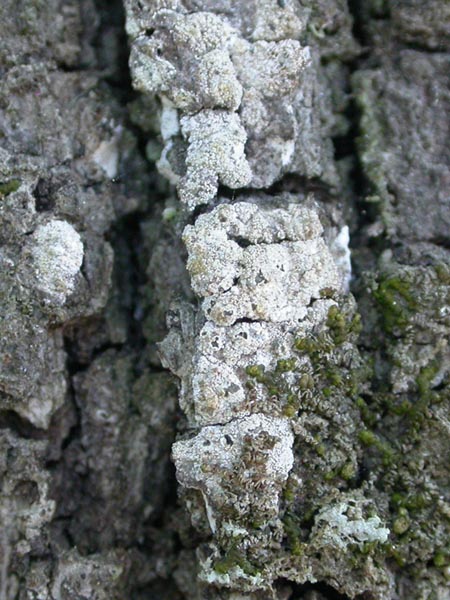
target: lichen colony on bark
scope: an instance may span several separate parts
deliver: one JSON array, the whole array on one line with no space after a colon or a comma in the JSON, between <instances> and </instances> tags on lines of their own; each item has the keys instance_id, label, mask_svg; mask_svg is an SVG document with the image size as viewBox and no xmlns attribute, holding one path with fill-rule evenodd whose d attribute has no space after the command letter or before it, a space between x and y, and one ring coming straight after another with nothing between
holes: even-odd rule
<instances>
[{"instance_id":1,"label":"lichen colony on bark","mask_svg":"<svg viewBox=\"0 0 450 600\"><path fill-rule=\"evenodd\" d=\"M196 551L200 586L192 597L283 597L289 587L319 580L352 597L363 593L375 598L409 597L445 596L448 565L446 501L442 495L448 437L442 411L448 399L448 308L447 256L441 242L448 234L448 200L439 200L430 212L420 196L435 192L426 178L449 176L439 136L423 152L440 156L437 167L424 167L419 145L406 125L412 116L397 116L413 95L402 88L402 76L415 89L432 84L425 63L431 62L437 74L434 93L446 107L447 96L440 86L446 55L429 57L404 47L416 34L422 8L414 3L411 14L398 2L391 11L368 1L357 9L359 41L372 43L379 71L361 58L352 80L361 121L358 151L365 193L380 210L364 220L357 217L348 159L334 159L332 140L348 139L347 61L354 70L359 49L352 35L352 20L344 3L163 1L145 6L127 1L127 29L131 42L130 68L136 88L157 102L162 146L156 167L176 187L179 204L168 201L173 231L185 244L189 277L196 300L179 298L171 307L168 335L160 345L162 363L180 378L180 404L187 418L181 437L172 450L182 497L201 540ZM351 274L348 245L349 224L355 235L355 288L361 302L362 321L348 288ZM421 266L403 253L421 253L415 241L427 242L428 261ZM423 74L411 84L411 67L423 60ZM413 166L402 189L401 160ZM430 108L426 137L436 127L431 121L441 109ZM418 474L426 456L430 463L425 484ZM385 87L386 106L378 108L379 89ZM430 34L430 45L441 50L441 37ZM403 142L411 158L396 154L396 147ZM390 53L400 52L399 66L391 66ZM368 240L375 240L370 254L359 248ZM397 109L390 103L390 94L401 99ZM426 524L433 510L433 532ZM411 463L412 448L418 453Z\"/></svg>"},{"instance_id":2,"label":"lichen colony on bark","mask_svg":"<svg viewBox=\"0 0 450 600\"><path fill-rule=\"evenodd\" d=\"M0 15L0 600L324 600L333 598L377 600L449 600L450 556L449 439L450 227L448 128L450 109L450 8L439 0L55 0L3 0Z\"/></svg>"}]
</instances>

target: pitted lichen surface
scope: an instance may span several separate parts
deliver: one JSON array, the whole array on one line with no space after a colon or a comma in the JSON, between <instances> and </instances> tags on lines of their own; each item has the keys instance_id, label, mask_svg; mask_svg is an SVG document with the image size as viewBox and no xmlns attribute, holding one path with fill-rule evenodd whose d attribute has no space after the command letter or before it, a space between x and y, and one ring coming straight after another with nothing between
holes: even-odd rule
<instances>
[{"instance_id":1,"label":"pitted lichen surface","mask_svg":"<svg viewBox=\"0 0 450 600\"><path fill-rule=\"evenodd\" d=\"M281 493L293 464L294 422L296 391L305 381L311 368L310 358L295 350L296 338L314 336L316 328L325 326L330 308L338 304L332 295L347 291L349 275L348 232L338 211L326 215L307 194L275 197L251 194L241 201L217 197L219 185L232 189L269 186L287 172L336 183L336 170L321 125L310 116L326 98L313 66L312 50L296 38L306 31L307 14L288 1L283 7L267 3L230 9L231 18L215 6L196 7L186 12L180 3L161 4L141 13L133 2L129 2L127 26L133 41L130 61L136 88L159 99L162 107L159 126L164 147L156 165L176 188L181 202L191 211L209 203L210 208L183 228L183 213L171 211L174 233L181 235L187 252L187 268L198 309L180 301L169 311L169 334L159 346L162 360L181 380L180 403L193 433L173 446L173 459L194 527L212 536L199 563L199 581L238 592L268 589L285 568L279 561L269 566L286 540ZM282 443L283 469L279 474L271 465Z\"/></svg>"},{"instance_id":2,"label":"pitted lichen surface","mask_svg":"<svg viewBox=\"0 0 450 600\"><path fill-rule=\"evenodd\" d=\"M0 13L0 600L325 600L331 598L385 600L449 600L450 561L449 426L450 335L449 170L448 150L450 11L443 0L122 0L3 0Z\"/></svg>"},{"instance_id":3,"label":"pitted lichen surface","mask_svg":"<svg viewBox=\"0 0 450 600\"><path fill-rule=\"evenodd\" d=\"M268 187L287 173L318 178L337 186L338 181L332 158L332 149L325 132L330 123L316 119L315 112L330 112L327 89L323 81L318 80L314 64L319 58L320 50L312 57L312 48L300 41L306 39L306 25L310 12L289 1L280 5L275 2L249 3L238 7L227 2L223 9L207 2L197 3L191 11L181 3L158 3L145 11L131 0L127 2L127 29L133 40L130 62L135 85L140 91L157 96L164 106L169 101L180 124L169 137L163 135L165 144L159 164L160 171L177 185L180 200L191 209L198 205L212 203L220 183L233 189ZM181 166L171 151L181 139L188 147ZM162 110L161 124L165 118Z\"/></svg>"},{"instance_id":4,"label":"pitted lichen surface","mask_svg":"<svg viewBox=\"0 0 450 600\"><path fill-rule=\"evenodd\" d=\"M380 599L442 595L449 554L445 546L444 499L438 502L436 492L447 488L443 478L445 427L441 417L447 399L448 355L445 229L448 221L443 182L448 167L443 144L445 113L445 22L437 23L435 3L426 15L417 2L364 2L355 10L360 21L354 31L372 43L373 59L347 65L359 53L346 1L294 2L162 1L146 7L127 1L127 29L132 40L131 67L136 87L159 103L160 157L154 145L149 150L161 173L175 186L181 206L167 202L173 233L183 240L191 291L179 295L169 312L167 336L160 345L161 360L180 380L179 403L187 418L173 451L181 498L202 541L197 550L199 590L208 597L285 597L281 581L299 584L321 581L351 598L366 595ZM358 144L360 178L355 176L348 151L348 116L360 121ZM281 479L268 465L280 440L272 425L284 434L288 469ZM358 223L353 192L367 193L371 206ZM355 70L353 90L360 113L349 110L350 70ZM433 54L405 47L420 37ZM354 276L348 247L353 235L357 250ZM361 316L348 289L355 279ZM343 160L335 160L330 137L336 137L337 158L344 147ZM425 526L425 519L433 519L433 533Z\"/></svg>"},{"instance_id":5,"label":"pitted lichen surface","mask_svg":"<svg viewBox=\"0 0 450 600\"><path fill-rule=\"evenodd\" d=\"M187 267L190 274L193 289L203 300L202 307L208 319L220 326L233 325L236 321L244 319L273 322L300 321L306 316L308 305L320 296L320 290L327 287L338 289L341 285L334 261L321 235L322 227L316 213L312 210L302 208L292 203L286 197L287 205L285 209L259 209L257 204L241 203L221 206L209 213L198 218L195 225L186 227L183 237L188 253Z\"/></svg>"}]
</instances>

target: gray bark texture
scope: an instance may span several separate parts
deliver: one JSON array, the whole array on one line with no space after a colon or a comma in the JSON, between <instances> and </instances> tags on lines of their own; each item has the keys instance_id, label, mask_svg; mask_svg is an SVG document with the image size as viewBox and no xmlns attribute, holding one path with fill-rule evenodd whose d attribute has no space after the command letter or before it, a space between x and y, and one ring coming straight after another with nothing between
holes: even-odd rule
<instances>
[{"instance_id":1,"label":"gray bark texture","mask_svg":"<svg viewBox=\"0 0 450 600\"><path fill-rule=\"evenodd\" d=\"M2 0L0 7L0 600L450 600L450 151L450 2L441 0Z\"/></svg>"}]
</instances>

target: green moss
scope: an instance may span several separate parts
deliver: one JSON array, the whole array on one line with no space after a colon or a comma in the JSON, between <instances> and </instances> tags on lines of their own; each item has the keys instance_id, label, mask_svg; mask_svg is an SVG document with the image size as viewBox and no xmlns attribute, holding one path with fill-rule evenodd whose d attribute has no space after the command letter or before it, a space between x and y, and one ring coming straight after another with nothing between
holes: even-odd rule
<instances>
[{"instance_id":1,"label":"green moss","mask_svg":"<svg viewBox=\"0 0 450 600\"><path fill-rule=\"evenodd\" d=\"M310 354L315 351L316 347L311 339L307 338L297 338L294 343L294 347L297 351L307 353L305 354Z\"/></svg>"},{"instance_id":2,"label":"green moss","mask_svg":"<svg viewBox=\"0 0 450 600\"><path fill-rule=\"evenodd\" d=\"M251 564L242 551L239 550L235 541L227 551L222 559L216 561L213 568L218 573L224 575L228 573L231 570L238 567L242 569L248 576L254 576L258 574L259 570L255 565Z\"/></svg>"},{"instance_id":3,"label":"green moss","mask_svg":"<svg viewBox=\"0 0 450 600\"><path fill-rule=\"evenodd\" d=\"M273 397L279 397L281 393L281 389L272 384L267 387L267 390L270 396Z\"/></svg>"},{"instance_id":4,"label":"green moss","mask_svg":"<svg viewBox=\"0 0 450 600\"><path fill-rule=\"evenodd\" d=\"M383 440L377 435L372 431L367 429L359 432L358 437L360 441L364 446L368 447L372 447L376 448L381 455L381 458L383 466L387 467L392 465L396 457L396 454L394 450L388 442Z\"/></svg>"},{"instance_id":5,"label":"green moss","mask_svg":"<svg viewBox=\"0 0 450 600\"><path fill-rule=\"evenodd\" d=\"M432 381L436 376L440 369L439 361L436 360L431 362L420 370L416 382L418 398L414 403L405 398L399 406L393 403L388 404L388 408L391 413L401 416L407 416L409 420L409 426L408 435L415 437L419 442L422 428L427 416L427 411L430 405L442 401L446 392L445 389L438 392L432 390Z\"/></svg>"},{"instance_id":6,"label":"green moss","mask_svg":"<svg viewBox=\"0 0 450 600\"><path fill-rule=\"evenodd\" d=\"M325 472L323 476L324 480L324 481L328 482L331 481L336 478L337 474L335 470L330 470L332 471Z\"/></svg>"},{"instance_id":7,"label":"green moss","mask_svg":"<svg viewBox=\"0 0 450 600\"><path fill-rule=\"evenodd\" d=\"M382 161L379 159L383 155L381 146L383 138L383 123L380 115L377 109L379 105L374 82L372 77L361 71L355 74L352 79L353 87L355 91L355 99L358 107L361 112L360 125L361 134L356 141L358 151L364 170L372 185L374 193L379 196L383 200L389 197L386 178Z\"/></svg>"},{"instance_id":8,"label":"green moss","mask_svg":"<svg viewBox=\"0 0 450 600\"><path fill-rule=\"evenodd\" d=\"M432 498L425 493L407 494L399 492L394 492L391 497L391 504L394 510L397 510L399 514L405 515L403 511L406 510L407 514L412 513L416 513L424 509L432 507Z\"/></svg>"},{"instance_id":9,"label":"green moss","mask_svg":"<svg viewBox=\"0 0 450 600\"><path fill-rule=\"evenodd\" d=\"M433 559L433 563L436 567L441 568L447 566L450 562L448 554L447 556L443 551L439 551L434 555Z\"/></svg>"},{"instance_id":10,"label":"green moss","mask_svg":"<svg viewBox=\"0 0 450 600\"><path fill-rule=\"evenodd\" d=\"M335 289L330 287L325 287L327 288L322 288L319 293L320 293L320 297L326 299L335 299L337 293Z\"/></svg>"},{"instance_id":11,"label":"green moss","mask_svg":"<svg viewBox=\"0 0 450 600\"><path fill-rule=\"evenodd\" d=\"M356 471L354 465L350 462L348 462L341 468L340 473L340 477L346 481L350 480L354 478L356 474Z\"/></svg>"},{"instance_id":12,"label":"green moss","mask_svg":"<svg viewBox=\"0 0 450 600\"><path fill-rule=\"evenodd\" d=\"M377 450L381 453L382 457L382 463L384 467L388 467L392 466L395 462L397 455L396 453L388 443L382 441L378 439L376 444Z\"/></svg>"},{"instance_id":13,"label":"green moss","mask_svg":"<svg viewBox=\"0 0 450 600\"><path fill-rule=\"evenodd\" d=\"M364 424L369 427L373 427L377 421L377 417L375 413L370 409L366 402L362 397L358 396L355 400L355 404L359 410L361 418Z\"/></svg>"},{"instance_id":14,"label":"green moss","mask_svg":"<svg viewBox=\"0 0 450 600\"><path fill-rule=\"evenodd\" d=\"M287 485L283 491L283 498L286 502L290 503L294 501L295 497L295 492L293 488Z\"/></svg>"},{"instance_id":15,"label":"green moss","mask_svg":"<svg viewBox=\"0 0 450 600\"><path fill-rule=\"evenodd\" d=\"M351 318L343 312L341 310L338 306L334 305L329 309L326 323L328 327L333 340L338 346L348 340L351 334L358 335L361 331L362 326L361 323L361 316L357 313Z\"/></svg>"},{"instance_id":16,"label":"green moss","mask_svg":"<svg viewBox=\"0 0 450 600\"><path fill-rule=\"evenodd\" d=\"M17 191L21 184L21 181L17 179L11 179L10 181L6 182L0 182L0 197L5 197L14 192Z\"/></svg>"},{"instance_id":17,"label":"green moss","mask_svg":"<svg viewBox=\"0 0 450 600\"><path fill-rule=\"evenodd\" d=\"M398 507L402 506L405 499L404 495L398 492L396 492L392 494L391 499L391 503L394 507Z\"/></svg>"},{"instance_id":18,"label":"green moss","mask_svg":"<svg viewBox=\"0 0 450 600\"><path fill-rule=\"evenodd\" d=\"M335 369L331 369L326 373L326 377L330 385L334 386L335 387L341 387L343 383L343 377L339 370Z\"/></svg>"},{"instance_id":19,"label":"green moss","mask_svg":"<svg viewBox=\"0 0 450 600\"><path fill-rule=\"evenodd\" d=\"M287 416L292 418L292 417L296 416L299 410L300 406L300 400L298 394L290 393L287 398L287 402L283 408L283 413Z\"/></svg>"},{"instance_id":20,"label":"green moss","mask_svg":"<svg viewBox=\"0 0 450 600\"><path fill-rule=\"evenodd\" d=\"M326 448L324 444L320 444L316 446L315 449L318 455L319 456L323 458L326 456Z\"/></svg>"},{"instance_id":21,"label":"green moss","mask_svg":"<svg viewBox=\"0 0 450 600\"><path fill-rule=\"evenodd\" d=\"M375 445L377 438L377 437L372 431L368 430L363 430L358 434L359 439L363 445L367 446L371 446Z\"/></svg>"},{"instance_id":22,"label":"green moss","mask_svg":"<svg viewBox=\"0 0 450 600\"><path fill-rule=\"evenodd\" d=\"M346 321L344 315L342 314L337 306L332 306L329 310L327 320L327 325L329 328L335 342L339 344L345 341L347 332L346 325Z\"/></svg>"},{"instance_id":23,"label":"green moss","mask_svg":"<svg viewBox=\"0 0 450 600\"><path fill-rule=\"evenodd\" d=\"M378 549L380 544L378 540L369 542L368 541L364 542L360 549L361 554L366 555L371 555L375 553Z\"/></svg>"},{"instance_id":24,"label":"green moss","mask_svg":"<svg viewBox=\"0 0 450 600\"><path fill-rule=\"evenodd\" d=\"M314 379L310 373L303 373L299 379L298 386L299 384L300 389L305 390L310 390L314 389L315 385Z\"/></svg>"},{"instance_id":25,"label":"green moss","mask_svg":"<svg viewBox=\"0 0 450 600\"><path fill-rule=\"evenodd\" d=\"M447 286L450 285L450 270L448 265L444 264L439 264L435 266L435 271L438 278L440 282L441 283Z\"/></svg>"},{"instance_id":26,"label":"green moss","mask_svg":"<svg viewBox=\"0 0 450 600\"><path fill-rule=\"evenodd\" d=\"M300 519L294 513L287 512L283 519L283 526L285 534L287 539L290 552L295 556L301 556L304 552L306 546L301 540L301 532Z\"/></svg>"},{"instance_id":27,"label":"green moss","mask_svg":"<svg viewBox=\"0 0 450 600\"><path fill-rule=\"evenodd\" d=\"M419 398L427 403L430 399L432 394L431 389L431 383L437 374L439 370L439 364L437 361L433 361L428 365L421 369L417 378L417 386Z\"/></svg>"},{"instance_id":28,"label":"green moss","mask_svg":"<svg viewBox=\"0 0 450 600\"><path fill-rule=\"evenodd\" d=\"M399 416L412 416L414 413L414 407L412 403L407 399L403 399L400 404L397 404L389 398L391 398L390 395L386 402L387 407L390 413Z\"/></svg>"},{"instance_id":29,"label":"green moss","mask_svg":"<svg viewBox=\"0 0 450 600\"><path fill-rule=\"evenodd\" d=\"M286 405L287 406L283 407L283 415L289 418L292 418L296 416L298 411L295 407L296 406Z\"/></svg>"},{"instance_id":30,"label":"green moss","mask_svg":"<svg viewBox=\"0 0 450 600\"><path fill-rule=\"evenodd\" d=\"M373 291L373 295L381 310L382 321L385 331L391 334L399 331L403 331L408 324L412 313L417 311L418 305L410 289L410 283L404 279L397 277L386 277L379 282L377 289Z\"/></svg>"},{"instance_id":31,"label":"green moss","mask_svg":"<svg viewBox=\"0 0 450 600\"><path fill-rule=\"evenodd\" d=\"M393 544L388 542L382 546L386 557L393 558L399 567L404 567L406 564L406 560L397 546Z\"/></svg>"},{"instance_id":32,"label":"green moss","mask_svg":"<svg viewBox=\"0 0 450 600\"><path fill-rule=\"evenodd\" d=\"M395 520L392 527L394 534L401 536L409 530L411 523L407 512L404 508L399 515Z\"/></svg>"},{"instance_id":33,"label":"green moss","mask_svg":"<svg viewBox=\"0 0 450 600\"><path fill-rule=\"evenodd\" d=\"M293 359L282 359L278 360L276 368L276 373L281 373L290 372L294 370L296 365L296 360L292 358Z\"/></svg>"},{"instance_id":34,"label":"green moss","mask_svg":"<svg viewBox=\"0 0 450 600\"><path fill-rule=\"evenodd\" d=\"M251 365L246 367L246 372L250 377L254 378L258 381L263 379L265 371L265 369L264 365Z\"/></svg>"}]
</instances>

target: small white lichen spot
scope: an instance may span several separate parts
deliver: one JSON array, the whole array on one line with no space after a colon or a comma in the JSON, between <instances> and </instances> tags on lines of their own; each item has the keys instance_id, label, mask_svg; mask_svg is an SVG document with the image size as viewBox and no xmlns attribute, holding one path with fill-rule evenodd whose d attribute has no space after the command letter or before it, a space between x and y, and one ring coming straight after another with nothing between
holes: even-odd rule
<instances>
[{"instance_id":1,"label":"small white lichen spot","mask_svg":"<svg viewBox=\"0 0 450 600\"><path fill-rule=\"evenodd\" d=\"M180 133L180 127L178 115L178 111L170 100L164 96L161 96L162 108L160 119L160 125L161 135L164 141L166 141Z\"/></svg>"},{"instance_id":2,"label":"small white lichen spot","mask_svg":"<svg viewBox=\"0 0 450 600\"><path fill-rule=\"evenodd\" d=\"M383 526L381 519L376 515L369 517L364 517L358 505L352 505L346 502L343 502L336 505L327 506L319 512L315 519L315 524L313 530L313 535L319 537L329 545L343 550L350 544L356 544L360 545L366 542L378 542L382 543L386 542L390 533L389 529Z\"/></svg>"},{"instance_id":3,"label":"small white lichen spot","mask_svg":"<svg viewBox=\"0 0 450 600\"><path fill-rule=\"evenodd\" d=\"M308 12L301 7L299 2L295 0L287 0L276 2L272 0L258 0L254 8L254 27L251 36L251 40L265 40L276 41L284 39L299 39L304 32L308 22Z\"/></svg>"},{"instance_id":4,"label":"small white lichen spot","mask_svg":"<svg viewBox=\"0 0 450 600\"><path fill-rule=\"evenodd\" d=\"M33 234L34 245L31 252L38 289L46 295L52 304L59 306L64 304L69 294L73 292L75 278L81 267L83 259L83 244L80 236L73 226L63 220L54 220L46 224L39 226Z\"/></svg>"},{"instance_id":5,"label":"small white lichen spot","mask_svg":"<svg viewBox=\"0 0 450 600\"><path fill-rule=\"evenodd\" d=\"M51 419L55 411L54 401L50 398L40 397L32 397L27 400L26 408L17 410L22 416L30 421L34 426L47 429Z\"/></svg>"},{"instance_id":6,"label":"small white lichen spot","mask_svg":"<svg viewBox=\"0 0 450 600\"><path fill-rule=\"evenodd\" d=\"M119 141L121 130L121 128L117 128L116 133L111 139L102 141L92 155L92 159L97 165L101 167L108 177L112 179L117 176L119 161Z\"/></svg>"},{"instance_id":7,"label":"small white lichen spot","mask_svg":"<svg viewBox=\"0 0 450 600\"><path fill-rule=\"evenodd\" d=\"M342 277L343 292L348 292L352 275L351 258L351 254L349 246L350 241L349 228L346 224L345 226L343 226L334 240L330 248L334 258L337 267Z\"/></svg>"}]
</instances>

